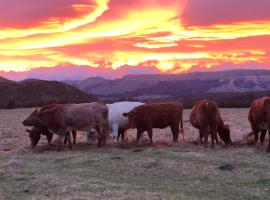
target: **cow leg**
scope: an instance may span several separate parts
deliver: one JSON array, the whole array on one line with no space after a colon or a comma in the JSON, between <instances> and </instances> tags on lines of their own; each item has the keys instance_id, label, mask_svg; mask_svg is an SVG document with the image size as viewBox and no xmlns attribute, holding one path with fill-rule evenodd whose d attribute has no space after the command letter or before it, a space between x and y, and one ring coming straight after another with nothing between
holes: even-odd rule
<instances>
[{"instance_id":1,"label":"cow leg","mask_svg":"<svg viewBox=\"0 0 270 200\"><path fill-rule=\"evenodd\" d=\"M142 130L137 129L137 144L139 144L139 139L140 141L141 136L144 131Z\"/></svg>"},{"instance_id":2,"label":"cow leg","mask_svg":"<svg viewBox=\"0 0 270 200\"><path fill-rule=\"evenodd\" d=\"M104 147L106 144L106 136L103 136L103 141L102 139L103 142Z\"/></svg>"},{"instance_id":3,"label":"cow leg","mask_svg":"<svg viewBox=\"0 0 270 200\"><path fill-rule=\"evenodd\" d=\"M64 145L66 145L68 139L67 138L67 134L66 132L64 139Z\"/></svg>"},{"instance_id":4,"label":"cow leg","mask_svg":"<svg viewBox=\"0 0 270 200\"><path fill-rule=\"evenodd\" d=\"M96 125L95 128L96 133L98 142L98 148L100 148L102 146L103 138L104 135L101 133L103 133L100 126Z\"/></svg>"},{"instance_id":5,"label":"cow leg","mask_svg":"<svg viewBox=\"0 0 270 200\"><path fill-rule=\"evenodd\" d=\"M204 132L204 147L206 148L208 144L208 133L206 132Z\"/></svg>"},{"instance_id":6,"label":"cow leg","mask_svg":"<svg viewBox=\"0 0 270 200\"><path fill-rule=\"evenodd\" d=\"M98 125L94 128L96 128L98 141L98 147L101 147L103 143L104 146L106 143L106 139L107 131L108 131L106 127L105 129L102 125Z\"/></svg>"},{"instance_id":7,"label":"cow leg","mask_svg":"<svg viewBox=\"0 0 270 200\"><path fill-rule=\"evenodd\" d=\"M148 129L147 131L150 142L150 144L153 144L152 135L152 129Z\"/></svg>"},{"instance_id":8,"label":"cow leg","mask_svg":"<svg viewBox=\"0 0 270 200\"><path fill-rule=\"evenodd\" d=\"M74 146L77 142L76 143L77 132L76 131L72 131L73 141Z\"/></svg>"},{"instance_id":9,"label":"cow leg","mask_svg":"<svg viewBox=\"0 0 270 200\"><path fill-rule=\"evenodd\" d=\"M98 147L100 148L102 145L106 145L106 136L104 135L102 136L97 136L98 142Z\"/></svg>"},{"instance_id":10,"label":"cow leg","mask_svg":"<svg viewBox=\"0 0 270 200\"><path fill-rule=\"evenodd\" d=\"M105 146L106 144L106 137L107 133L104 128L100 127L97 129L101 131L98 132L101 137L101 145Z\"/></svg>"},{"instance_id":11,"label":"cow leg","mask_svg":"<svg viewBox=\"0 0 270 200\"><path fill-rule=\"evenodd\" d=\"M258 141L258 137L259 131L256 129L255 128L253 132L254 136L254 142L257 143Z\"/></svg>"},{"instance_id":12,"label":"cow leg","mask_svg":"<svg viewBox=\"0 0 270 200\"><path fill-rule=\"evenodd\" d=\"M208 137L209 133L206 129L202 129L201 132L204 138L204 147L206 148L208 144Z\"/></svg>"},{"instance_id":13,"label":"cow leg","mask_svg":"<svg viewBox=\"0 0 270 200\"><path fill-rule=\"evenodd\" d=\"M65 135L66 134L60 134L58 135L57 144L57 151L61 151L62 149L62 145L63 139Z\"/></svg>"},{"instance_id":14,"label":"cow leg","mask_svg":"<svg viewBox=\"0 0 270 200\"><path fill-rule=\"evenodd\" d=\"M217 134L215 136L216 143L219 144L220 144Z\"/></svg>"},{"instance_id":15,"label":"cow leg","mask_svg":"<svg viewBox=\"0 0 270 200\"><path fill-rule=\"evenodd\" d=\"M173 138L173 142L175 142L173 143L178 142L179 128L179 126L177 125L171 125L170 127L172 132Z\"/></svg>"},{"instance_id":16,"label":"cow leg","mask_svg":"<svg viewBox=\"0 0 270 200\"><path fill-rule=\"evenodd\" d=\"M98 147L100 148L102 145L102 139L104 138L100 137L97 137L98 141Z\"/></svg>"},{"instance_id":17,"label":"cow leg","mask_svg":"<svg viewBox=\"0 0 270 200\"><path fill-rule=\"evenodd\" d=\"M214 147L215 140L216 141L218 145L219 142L218 140L217 137L218 139L217 132L217 127L214 127L211 131L211 136L212 144L211 148L215 148Z\"/></svg>"},{"instance_id":18,"label":"cow leg","mask_svg":"<svg viewBox=\"0 0 270 200\"><path fill-rule=\"evenodd\" d=\"M119 128L118 131L117 142L118 142L120 135L121 137L121 139L124 140L125 138L125 132L126 130L122 128Z\"/></svg>"},{"instance_id":19,"label":"cow leg","mask_svg":"<svg viewBox=\"0 0 270 200\"><path fill-rule=\"evenodd\" d=\"M53 137L53 134L52 133L48 133L47 135L46 133L46 136L48 144L52 144L51 143Z\"/></svg>"},{"instance_id":20,"label":"cow leg","mask_svg":"<svg viewBox=\"0 0 270 200\"><path fill-rule=\"evenodd\" d=\"M66 137L65 139L67 139L70 151L72 149L72 145L70 132L68 132L70 131L66 132L65 138Z\"/></svg>"},{"instance_id":21,"label":"cow leg","mask_svg":"<svg viewBox=\"0 0 270 200\"><path fill-rule=\"evenodd\" d=\"M125 132L126 134L126 129L123 129L123 132L121 134L121 139L124 140L125 140L125 134L126 136Z\"/></svg>"},{"instance_id":22,"label":"cow leg","mask_svg":"<svg viewBox=\"0 0 270 200\"><path fill-rule=\"evenodd\" d=\"M115 140L116 138L118 142L118 140L120 135L119 134L119 125L120 124L116 123L112 125L112 137L115 142Z\"/></svg>"},{"instance_id":23,"label":"cow leg","mask_svg":"<svg viewBox=\"0 0 270 200\"><path fill-rule=\"evenodd\" d=\"M267 131L268 130L262 130L261 132L260 139L261 145L263 145Z\"/></svg>"},{"instance_id":24,"label":"cow leg","mask_svg":"<svg viewBox=\"0 0 270 200\"><path fill-rule=\"evenodd\" d=\"M268 148L267 148L266 152L270 153L270 128L268 128L268 133L269 137L268 141L269 140L268 144Z\"/></svg>"},{"instance_id":25,"label":"cow leg","mask_svg":"<svg viewBox=\"0 0 270 200\"><path fill-rule=\"evenodd\" d=\"M199 129L200 139L200 144L202 147L203 143L203 138L204 136L202 131L200 130Z\"/></svg>"}]
</instances>

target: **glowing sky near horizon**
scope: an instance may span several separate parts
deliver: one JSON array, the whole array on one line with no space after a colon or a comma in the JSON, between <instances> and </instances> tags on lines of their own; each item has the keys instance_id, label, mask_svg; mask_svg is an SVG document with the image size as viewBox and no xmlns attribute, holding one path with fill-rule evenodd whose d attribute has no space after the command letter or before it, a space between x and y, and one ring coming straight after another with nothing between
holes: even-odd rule
<instances>
[{"instance_id":1,"label":"glowing sky near horizon","mask_svg":"<svg viewBox=\"0 0 270 200\"><path fill-rule=\"evenodd\" d=\"M116 69L126 66L155 66L160 72L169 73L179 73L197 69L209 69L220 66L221 69L225 68L226 64L230 63L236 66L251 62L263 68L268 68L270 64L270 0L264 0L140 0L56 0L52 1L38 0L0 0L0 71L25 71L43 67L54 67L69 64L79 66L87 66L97 68L107 68Z\"/></svg>"}]
</instances>

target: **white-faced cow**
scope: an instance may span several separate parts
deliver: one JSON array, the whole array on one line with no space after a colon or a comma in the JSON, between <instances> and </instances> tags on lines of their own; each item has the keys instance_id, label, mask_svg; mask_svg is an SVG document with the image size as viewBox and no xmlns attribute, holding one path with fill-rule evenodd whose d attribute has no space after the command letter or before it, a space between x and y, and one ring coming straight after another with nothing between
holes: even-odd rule
<instances>
[{"instance_id":1,"label":"white-faced cow","mask_svg":"<svg viewBox=\"0 0 270 200\"><path fill-rule=\"evenodd\" d=\"M71 130L75 130L89 132L94 132L97 134L98 142L98 146L100 147L105 138L108 131L108 109L106 105L98 102L92 102L94 103L72 104L68 104L64 105L56 104L46 106L40 110L35 110L28 118L24 120L23 125L28 126L35 126L42 125L46 127L55 134L58 135L58 150L62 149L61 148L62 142L66 132ZM71 145L70 137L68 139Z\"/></svg>"},{"instance_id":2,"label":"white-faced cow","mask_svg":"<svg viewBox=\"0 0 270 200\"><path fill-rule=\"evenodd\" d=\"M211 147L214 148L214 141L215 139L218 144L217 132L218 133L222 140L227 144L231 143L230 132L228 125L225 125L221 117L217 103L213 101L207 100L202 100L198 102L193 106L190 116L190 121L192 125L193 126L198 129L199 129L200 137L200 142L202 145L202 140L204 137L204 146L206 147L208 143L208 136L211 135L212 144Z\"/></svg>"},{"instance_id":3,"label":"white-faced cow","mask_svg":"<svg viewBox=\"0 0 270 200\"><path fill-rule=\"evenodd\" d=\"M249 111L248 119L251 125L252 129L252 134L254 135L254 139L256 143L258 140L259 133L261 133L260 139L262 146L268 129L268 131L269 137L270 135L270 131L269 133L270 127L270 97L262 97L262 98L255 100L252 104ZM270 152L270 136L269 138L269 142L267 150L267 152Z\"/></svg>"},{"instance_id":4,"label":"white-faced cow","mask_svg":"<svg viewBox=\"0 0 270 200\"><path fill-rule=\"evenodd\" d=\"M133 109L129 112L123 114L123 116L127 117L129 121L130 128L137 128L137 144L141 136L144 131L147 131L151 144L152 142L152 129L155 128L164 129L162 128L170 127L172 132L173 138L173 142L178 142L179 126L181 126L181 130L183 135L183 122L182 118L183 112L183 107L181 103L175 102L170 103L157 103L141 105Z\"/></svg>"},{"instance_id":5,"label":"white-faced cow","mask_svg":"<svg viewBox=\"0 0 270 200\"><path fill-rule=\"evenodd\" d=\"M117 142L119 138L121 135L122 140L124 139L124 135L126 130L129 129L129 122L127 118L123 116L123 113L126 113L130 111L134 108L140 105L142 105L145 103L137 102L133 102L126 101L122 102L118 102L110 104L107 104L109 112L108 117L109 127L112 131L112 137L113 139L117 138Z\"/></svg>"}]
</instances>

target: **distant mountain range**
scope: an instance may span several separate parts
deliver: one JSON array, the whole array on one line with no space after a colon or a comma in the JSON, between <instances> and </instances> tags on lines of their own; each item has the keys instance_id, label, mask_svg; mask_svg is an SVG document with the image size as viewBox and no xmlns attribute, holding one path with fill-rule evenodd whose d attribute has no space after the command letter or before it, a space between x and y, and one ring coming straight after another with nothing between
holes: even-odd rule
<instances>
[{"instance_id":1,"label":"distant mountain range","mask_svg":"<svg viewBox=\"0 0 270 200\"><path fill-rule=\"evenodd\" d=\"M80 81L66 81L64 82L78 88L87 93L112 101L127 99L144 101L148 102L170 100L179 100L183 101L187 104L201 98L208 98L216 100L220 102L224 100L221 104L226 107L243 106L249 106L250 102L255 98L262 95L270 95L270 70L232 70L230 71L208 72L199 72L177 75L167 75L163 74L151 75L127 75L120 79L110 80L99 77L93 77ZM230 102L225 103L226 97ZM239 101L237 104L235 100Z\"/></svg>"},{"instance_id":2,"label":"distant mountain range","mask_svg":"<svg viewBox=\"0 0 270 200\"><path fill-rule=\"evenodd\" d=\"M91 102L97 100L92 94L87 94L72 86L65 84L61 82L53 81L46 81L34 79L27 79L23 81L17 82L13 81L0 77L0 108L8 108L27 107L40 106L51 103L76 103Z\"/></svg>"},{"instance_id":3,"label":"distant mountain range","mask_svg":"<svg viewBox=\"0 0 270 200\"><path fill-rule=\"evenodd\" d=\"M96 101L96 97L104 101L109 102L127 100L149 102L174 101L179 101L183 102L186 108L191 107L197 100L204 99L212 99L217 101L221 107L249 107L253 100L261 96L270 95L270 70L233 70L229 71L209 72L199 72L177 75L154 74L150 75L127 75L122 78L112 80L99 77L93 77L83 80L77 80L60 82L54 81L46 81L35 79L28 79L17 82L0 77L0 108L28 107L39 106L50 103L79 103Z\"/></svg>"}]
</instances>

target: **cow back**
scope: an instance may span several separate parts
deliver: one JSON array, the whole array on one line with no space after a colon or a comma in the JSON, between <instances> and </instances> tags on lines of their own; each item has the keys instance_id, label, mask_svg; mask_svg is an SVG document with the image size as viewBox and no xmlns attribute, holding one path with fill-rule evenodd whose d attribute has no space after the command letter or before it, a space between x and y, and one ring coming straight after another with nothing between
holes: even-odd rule
<instances>
[{"instance_id":1,"label":"cow back","mask_svg":"<svg viewBox=\"0 0 270 200\"><path fill-rule=\"evenodd\" d=\"M138 117L137 116L138 121L137 123L138 125L143 127L143 128L147 127L156 128L164 128L173 124L179 124L182 116L183 109L182 104L178 103L154 103L152 104L147 104L136 107L132 112L136 113Z\"/></svg>"}]
</instances>

